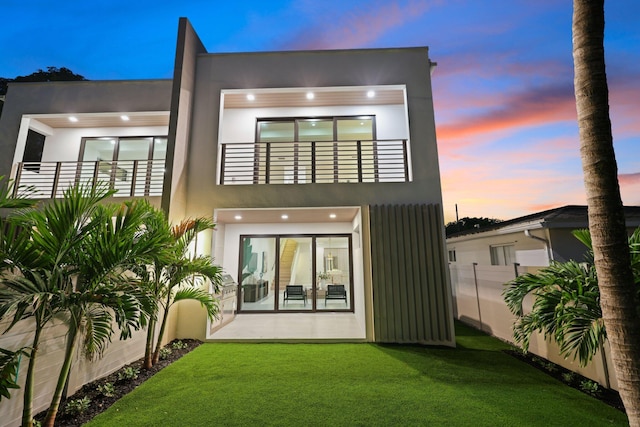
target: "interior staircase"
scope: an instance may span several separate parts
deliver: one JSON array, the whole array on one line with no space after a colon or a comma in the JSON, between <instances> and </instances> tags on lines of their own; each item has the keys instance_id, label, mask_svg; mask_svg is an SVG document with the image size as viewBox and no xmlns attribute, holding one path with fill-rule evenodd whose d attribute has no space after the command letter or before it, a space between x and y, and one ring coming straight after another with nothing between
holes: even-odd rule
<instances>
[{"instance_id":1,"label":"interior staircase","mask_svg":"<svg viewBox=\"0 0 640 427\"><path fill-rule=\"evenodd\" d=\"M281 251L279 263L279 284L281 291L285 286L290 284L291 277L292 273L292 266L297 248L298 244L294 239L286 239L282 248L281 247Z\"/></svg>"}]
</instances>

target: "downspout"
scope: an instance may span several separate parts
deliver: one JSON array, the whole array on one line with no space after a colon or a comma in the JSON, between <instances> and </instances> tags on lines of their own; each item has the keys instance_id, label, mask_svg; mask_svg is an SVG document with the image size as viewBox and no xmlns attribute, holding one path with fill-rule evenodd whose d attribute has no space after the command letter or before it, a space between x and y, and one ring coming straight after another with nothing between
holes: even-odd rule
<instances>
[{"instance_id":1,"label":"downspout","mask_svg":"<svg viewBox=\"0 0 640 427\"><path fill-rule=\"evenodd\" d=\"M546 248L548 258L550 264L552 260L553 262L553 256L550 245L549 241L547 239L536 236L532 234L531 233L529 229L525 230L524 231L525 236L535 240L542 241L545 245L545 250Z\"/></svg>"}]
</instances>

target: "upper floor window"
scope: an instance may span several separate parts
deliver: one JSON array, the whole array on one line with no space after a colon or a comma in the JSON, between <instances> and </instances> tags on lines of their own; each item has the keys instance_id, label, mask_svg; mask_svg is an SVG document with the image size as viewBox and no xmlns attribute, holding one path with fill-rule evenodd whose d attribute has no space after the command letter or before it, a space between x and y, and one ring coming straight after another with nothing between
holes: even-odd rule
<instances>
[{"instance_id":1,"label":"upper floor window","mask_svg":"<svg viewBox=\"0 0 640 427\"><path fill-rule=\"evenodd\" d=\"M376 139L375 130L375 116L353 116L349 117L294 118L257 119L257 142L301 142L342 141L370 141Z\"/></svg>"},{"instance_id":2,"label":"upper floor window","mask_svg":"<svg viewBox=\"0 0 640 427\"><path fill-rule=\"evenodd\" d=\"M112 161L147 160L164 160L166 156L167 142L167 136L150 136L148 137L97 137L83 138L80 153L80 161L90 162L95 161Z\"/></svg>"}]
</instances>

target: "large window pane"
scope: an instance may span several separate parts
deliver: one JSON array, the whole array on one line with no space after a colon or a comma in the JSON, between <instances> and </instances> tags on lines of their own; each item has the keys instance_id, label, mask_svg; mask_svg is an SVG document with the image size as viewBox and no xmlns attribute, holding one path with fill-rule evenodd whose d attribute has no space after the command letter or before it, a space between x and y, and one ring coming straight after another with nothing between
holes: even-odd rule
<instances>
[{"instance_id":1,"label":"large window pane","mask_svg":"<svg viewBox=\"0 0 640 427\"><path fill-rule=\"evenodd\" d=\"M318 310L333 310L350 309L352 304L350 287L351 281L350 273L351 269L351 258L348 237L318 237L316 240L316 271L317 281L316 306Z\"/></svg>"},{"instance_id":2,"label":"large window pane","mask_svg":"<svg viewBox=\"0 0 640 427\"><path fill-rule=\"evenodd\" d=\"M312 302L313 288L312 265L312 238L282 237L280 241L279 272L279 289L280 301L279 306L281 310L312 310L313 306Z\"/></svg>"},{"instance_id":3,"label":"large window pane","mask_svg":"<svg viewBox=\"0 0 640 427\"><path fill-rule=\"evenodd\" d=\"M240 300L240 310L245 311L271 311L275 310L275 301L274 297L276 288L275 277L276 247L276 237L241 237L240 278L240 287L241 291Z\"/></svg>"}]
</instances>

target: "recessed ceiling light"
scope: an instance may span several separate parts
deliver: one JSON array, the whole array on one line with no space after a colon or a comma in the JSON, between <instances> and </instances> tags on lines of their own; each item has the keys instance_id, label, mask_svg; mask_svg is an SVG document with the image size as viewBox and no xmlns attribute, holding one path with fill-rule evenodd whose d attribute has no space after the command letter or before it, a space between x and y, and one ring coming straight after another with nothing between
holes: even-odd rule
<instances>
[{"instance_id":1,"label":"recessed ceiling light","mask_svg":"<svg viewBox=\"0 0 640 427\"><path fill-rule=\"evenodd\" d=\"M281 218L286 220L287 218L288 220L288 216L287 214L283 214L282 216L281 214Z\"/></svg>"},{"instance_id":2,"label":"recessed ceiling light","mask_svg":"<svg viewBox=\"0 0 640 427\"><path fill-rule=\"evenodd\" d=\"M252 94L247 94L246 96L247 100L252 101L254 101L255 100L255 96Z\"/></svg>"},{"instance_id":3,"label":"recessed ceiling light","mask_svg":"<svg viewBox=\"0 0 640 427\"><path fill-rule=\"evenodd\" d=\"M237 220L241 220L242 218L242 216L240 215L236 215L233 217Z\"/></svg>"},{"instance_id":4,"label":"recessed ceiling light","mask_svg":"<svg viewBox=\"0 0 640 427\"><path fill-rule=\"evenodd\" d=\"M313 92L309 92L306 94L306 98L309 100L315 99L314 98L315 96Z\"/></svg>"},{"instance_id":5,"label":"recessed ceiling light","mask_svg":"<svg viewBox=\"0 0 640 427\"><path fill-rule=\"evenodd\" d=\"M375 95L375 91L371 90L370 89L367 93L367 97L369 98L373 98Z\"/></svg>"},{"instance_id":6,"label":"recessed ceiling light","mask_svg":"<svg viewBox=\"0 0 640 427\"><path fill-rule=\"evenodd\" d=\"M313 122L310 124L314 127L317 125L315 124L317 123Z\"/></svg>"},{"instance_id":7,"label":"recessed ceiling light","mask_svg":"<svg viewBox=\"0 0 640 427\"><path fill-rule=\"evenodd\" d=\"M332 213L329 215L331 219L334 219L338 216L334 213Z\"/></svg>"},{"instance_id":8,"label":"recessed ceiling light","mask_svg":"<svg viewBox=\"0 0 640 427\"><path fill-rule=\"evenodd\" d=\"M130 120L129 116L125 115L122 115L120 116L123 121L128 121Z\"/></svg>"},{"instance_id":9,"label":"recessed ceiling light","mask_svg":"<svg viewBox=\"0 0 640 427\"><path fill-rule=\"evenodd\" d=\"M78 118L75 117L75 116L71 116L67 119L71 122L78 122Z\"/></svg>"}]
</instances>

